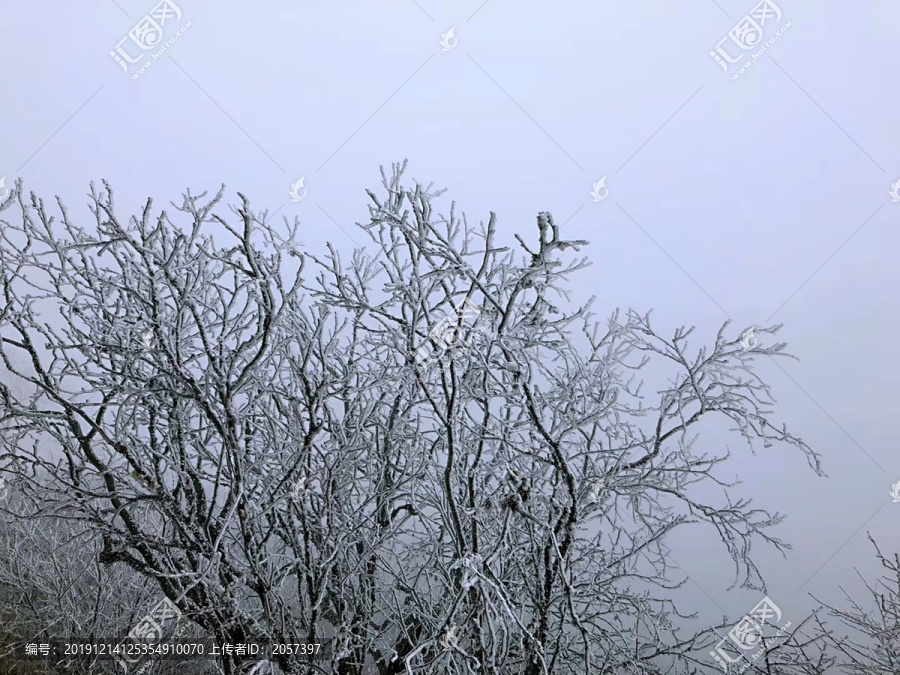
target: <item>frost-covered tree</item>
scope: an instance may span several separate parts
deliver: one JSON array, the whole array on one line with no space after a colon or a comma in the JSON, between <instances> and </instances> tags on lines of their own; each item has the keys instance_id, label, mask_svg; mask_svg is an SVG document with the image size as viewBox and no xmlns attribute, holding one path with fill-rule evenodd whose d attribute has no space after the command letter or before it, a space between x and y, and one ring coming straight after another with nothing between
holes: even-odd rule
<instances>
[{"instance_id":1,"label":"frost-covered tree","mask_svg":"<svg viewBox=\"0 0 900 675\"><path fill-rule=\"evenodd\" d=\"M97 558L99 547L91 527L87 527L76 518L54 515L43 505L30 504L15 484L5 491L0 518L0 675L27 673L31 675L97 675L120 672L110 659L64 657L27 661L16 658L28 643L36 644L87 638L105 642L126 634L145 613L160 600L157 581L122 565L116 566L102 565ZM200 675L203 663L178 663L168 660L155 664L149 675ZM32 496L40 498L40 492L35 489ZM33 480L32 488L40 482Z\"/></svg>"},{"instance_id":2,"label":"frost-covered tree","mask_svg":"<svg viewBox=\"0 0 900 675\"><path fill-rule=\"evenodd\" d=\"M840 607L833 596L827 600L816 600L820 606L812 615L791 630L789 635L774 639L763 637L761 641L761 657L750 663L744 660L734 665L750 675L828 675L836 672L845 675L895 675L900 672L900 554L886 554L869 534L877 559L885 572L872 582L859 575L866 590L866 598L861 601L843 587Z\"/></svg>"},{"instance_id":3,"label":"frost-covered tree","mask_svg":"<svg viewBox=\"0 0 900 675\"><path fill-rule=\"evenodd\" d=\"M187 194L174 211L153 212L152 200L127 221L117 215L109 185L91 191L92 227L81 227L58 199L56 216L34 193L26 199L21 185L0 208L0 358L27 395L0 386L0 419L11 446L1 457L35 505L85 524L100 541L99 564L127 567L153 582L198 628L224 642L332 640L331 659L306 663L281 655L268 664L238 656L222 664L223 672L426 673L687 673L710 664L711 629L693 629L670 595L685 577L668 559L667 541L682 527L701 522L718 532L741 586L760 588L764 583L749 551L755 541L786 548L770 531L781 518L733 495L719 468L729 455L696 442L703 422L719 418L752 444L794 446L821 473L817 454L772 417L770 389L752 369L759 357L785 357L784 343L752 344L724 326L704 344L685 327L664 338L647 315L628 310L598 321L587 306L571 306L566 284L589 263L577 255L586 242L567 241L549 213L540 213L531 235L499 243L495 215L474 226L452 206L446 217L433 210L440 192L403 182L404 164L383 175L383 195L370 195L369 220L359 225L373 244L345 259L334 247L319 256L296 244L298 223L276 226L244 197L229 212L222 209L224 187L212 198ZM60 447L56 454L35 449L49 437ZM661 380L654 392L641 389L648 377ZM763 339L776 333L776 326L757 330Z\"/></svg>"},{"instance_id":4,"label":"frost-covered tree","mask_svg":"<svg viewBox=\"0 0 900 675\"><path fill-rule=\"evenodd\" d=\"M870 534L869 539L875 550L876 557L885 572L873 582L861 578L869 595L866 601L859 601L844 589L845 606L841 608L831 603L822 603L830 618L837 621L845 629L840 632L828 631L823 624L818 634L826 636L828 650L833 653L843 672L849 675L893 675L900 672L900 554L884 554Z\"/></svg>"}]
</instances>

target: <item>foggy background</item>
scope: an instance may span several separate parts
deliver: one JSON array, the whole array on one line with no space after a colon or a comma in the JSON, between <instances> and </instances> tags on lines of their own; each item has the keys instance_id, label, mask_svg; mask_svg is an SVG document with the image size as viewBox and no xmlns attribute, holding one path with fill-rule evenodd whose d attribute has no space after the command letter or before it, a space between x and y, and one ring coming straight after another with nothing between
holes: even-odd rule
<instances>
[{"instance_id":1,"label":"foggy background","mask_svg":"<svg viewBox=\"0 0 900 675\"><path fill-rule=\"evenodd\" d=\"M755 458L737 436L710 430L697 445L715 451L727 443L734 457L717 475L743 480L735 495L753 497L756 506L789 515L773 534L795 545L786 561L772 548L754 551L772 598L795 624L820 600L842 605L839 584L861 596L854 567L871 577L880 572L865 533L871 532L889 556L900 549L890 485L900 480L896 425L900 369L895 344L900 328L897 204L888 193L900 176L900 139L898 79L900 6L895 2L778 1L789 29L736 81L708 53L756 3L746 0L514 3L508 0L348 2L177 2L190 28L135 81L108 54L154 5L154 0L101 0L87 5L9 0L0 9L0 174L9 188L16 178L49 202L58 193L78 223L91 225L85 197L90 181L110 180L122 218L153 196L155 213L190 188L195 194L227 184L229 204L240 190L258 208L303 221L300 239L315 252L329 240L344 252L368 241L353 223L367 218L365 190L380 187L379 166L409 158L407 177L449 188L439 203L445 213L454 199L473 222L497 211L500 243L514 245L513 233L531 233L537 211L550 210L567 239L587 239L593 267L573 278L573 304L596 294L595 311L602 316L616 308L654 309L655 325L666 336L681 324L698 326L691 345L712 342L721 321L734 318L731 335L750 325L786 324L779 336L801 360L759 363L778 400L777 415L822 456L828 479L816 478L799 452L760 450ZM760 600L760 593L728 589L734 571L722 545L698 529L696 538L671 538L672 558L692 579L679 596L682 610L699 611L698 627L741 616ZM309 193L295 204L287 192L301 176ZM609 194L595 204L591 185L605 175ZM445 53L439 40L453 26L458 44Z\"/></svg>"}]
</instances>

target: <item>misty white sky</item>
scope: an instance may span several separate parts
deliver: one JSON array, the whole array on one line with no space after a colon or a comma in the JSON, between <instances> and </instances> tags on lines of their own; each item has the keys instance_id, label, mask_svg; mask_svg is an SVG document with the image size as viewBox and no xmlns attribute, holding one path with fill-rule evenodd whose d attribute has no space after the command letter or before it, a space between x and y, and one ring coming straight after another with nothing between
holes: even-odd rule
<instances>
[{"instance_id":1,"label":"misty white sky","mask_svg":"<svg viewBox=\"0 0 900 675\"><path fill-rule=\"evenodd\" d=\"M154 0L98 0L90 4L7 0L0 12L0 174L48 199L58 193L82 224L91 223L84 196L91 180L110 179L123 215L151 195L160 208L186 189L242 191L255 207L303 220L302 241L315 250L330 240L345 251L366 240L353 224L367 216L365 188L379 188L379 166L410 158L408 177L450 188L441 205L454 201L475 221L497 211L501 236L531 235L537 211L550 210L568 238L587 238L594 267L575 278L573 302L595 294L602 315L618 306L655 310L656 325L668 334L679 324L695 324L708 342L724 319L734 318L734 334L749 325L785 322L781 336L802 361L759 364L779 400L779 417L823 455L828 479L815 478L800 455L778 447L752 456L738 438L712 432L698 442L714 450L727 443L736 456L725 473L744 480L736 493L790 516L776 534L796 546L787 561L767 550L757 551L773 600L796 622L812 604L806 593L838 603L838 583L858 590L853 571L878 572L865 532L871 532L889 553L900 550L896 524L900 510L888 493L900 476L896 423L900 372L898 355L900 207L888 194L900 174L899 3L883 0L854 4L829 0L779 0L782 20L764 26L766 40L787 20L792 26L736 81L724 73L708 53L755 4L754 0L515 3L509 0L348 2L176 2L184 15L164 26L166 40L187 20L191 25L156 63L135 81L108 54L155 4ZM732 568L721 547L699 533L674 542L673 557L691 577L684 606L716 621L725 612L735 620L757 602L759 593L727 592ZM294 204L287 191L303 175L308 195ZM607 199L593 203L590 186L606 175ZM453 26L458 44L445 53L438 41Z\"/></svg>"}]
</instances>

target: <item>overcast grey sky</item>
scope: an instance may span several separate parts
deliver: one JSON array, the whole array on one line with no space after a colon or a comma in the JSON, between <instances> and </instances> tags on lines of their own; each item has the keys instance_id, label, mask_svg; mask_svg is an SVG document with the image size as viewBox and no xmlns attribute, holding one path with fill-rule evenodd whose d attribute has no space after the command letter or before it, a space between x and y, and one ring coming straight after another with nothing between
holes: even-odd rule
<instances>
[{"instance_id":1,"label":"overcast grey sky","mask_svg":"<svg viewBox=\"0 0 900 675\"><path fill-rule=\"evenodd\" d=\"M379 188L378 166L409 158L408 177L450 188L442 206L453 200L475 220L495 210L503 239L532 231L536 212L549 209L571 238L588 238L594 267L577 277L573 301L596 294L598 313L621 307L654 308L657 326L669 334L678 324L695 324L709 342L723 319L734 318L734 329L784 321L782 336L802 361L760 364L779 400L779 416L823 455L828 479L815 478L800 455L777 448L752 456L735 437L728 441L736 457L728 469L745 481L737 492L790 517L776 534L796 545L787 562L768 550L757 552L773 598L795 622L812 604L805 594L839 602L838 583L857 590L853 569L878 572L864 533L870 530L890 553L900 549L896 525L900 510L888 493L900 476L896 423L900 369L897 357L900 205L888 193L900 176L898 3L894 1L777 0L783 16L762 25L766 41L787 21L791 26L736 80L708 54L756 4L755 0L645 0L554 3L410 0L322 3L176 0L182 15L162 25L165 40L191 22L161 58L135 80L108 54L155 5L155 0L98 0L89 4L7 0L0 15L0 62L4 66L0 117L0 174L47 198L57 193L85 225L91 217L84 204L90 180L110 179L124 214L151 195L161 207L186 189L242 191L258 207L304 221L303 242L317 249L328 239L346 250L365 240L352 223L367 217L365 188ZM673 556L692 579L687 606L714 620L724 611L736 619L759 600L759 593L727 592L732 570L723 550L699 535L674 542ZM595 203L589 192L604 175L609 195ZM292 203L288 190L302 176L308 194ZM716 449L729 438L713 432L698 441ZM444 52L439 40L453 26L457 43Z\"/></svg>"}]
</instances>

